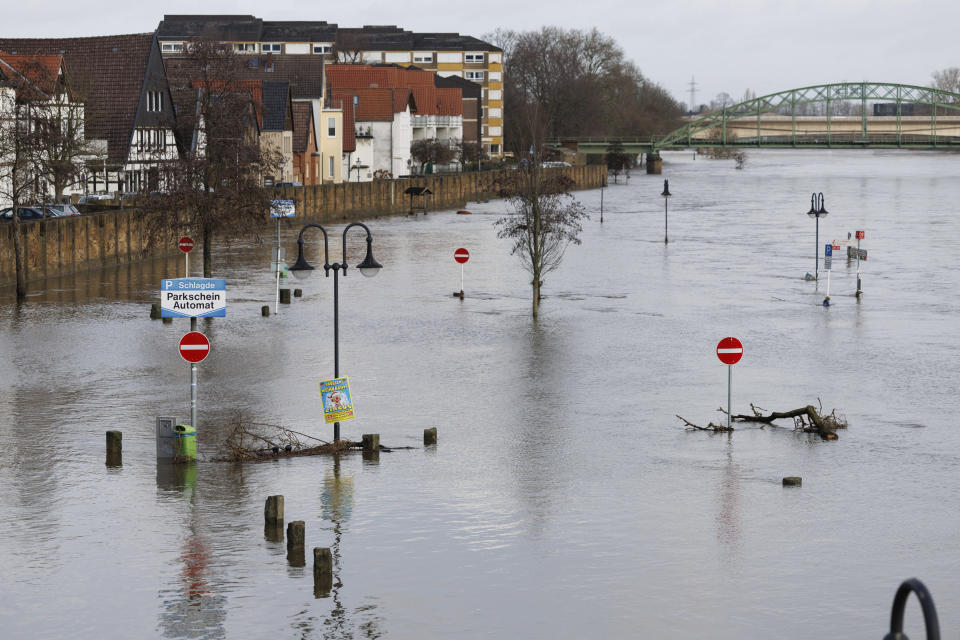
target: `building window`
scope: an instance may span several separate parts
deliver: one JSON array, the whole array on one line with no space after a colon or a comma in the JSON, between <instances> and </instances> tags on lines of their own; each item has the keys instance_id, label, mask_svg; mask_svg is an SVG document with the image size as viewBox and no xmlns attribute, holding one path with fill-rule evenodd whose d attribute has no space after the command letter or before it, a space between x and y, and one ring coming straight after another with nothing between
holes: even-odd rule
<instances>
[{"instance_id":1,"label":"building window","mask_svg":"<svg viewBox=\"0 0 960 640\"><path fill-rule=\"evenodd\" d=\"M329 177L334 179L335 175L335 159L332 155L329 159Z\"/></svg>"},{"instance_id":2,"label":"building window","mask_svg":"<svg viewBox=\"0 0 960 640\"><path fill-rule=\"evenodd\" d=\"M414 63L421 63L432 64L434 58L433 53L414 53L413 59Z\"/></svg>"},{"instance_id":3,"label":"building window","mask_svg":"<svg viewBox=\"0 0 960 640\"><path fill-rule=\"evenodd\" d=\"M159 112L163 110L163 91L147 91L147 112Z\"/></svg>"},{"instance_id":4,"label":"building window","mask_svg":"<svg viewBox=\"0 0 960 640\"><path fill-rule=\"evenodd\" d=\"M465 63L484 63L484 53L465 53Z\"/></svg>"},{"instance_id":5,"label":"building window","mask_svg":"<svg viewBox=\"0 0 960 640\"><path fill-rule=\"evenodd\" d=\"M484 72L480 71L465 71L465 79L470 80L482 81L484 77Z\"/></svg>"},{"instance_id":6,"label":"building window","mask_svg":"<svg viewBox=\"0 0 960 640\"><path fill-rule=\"evenodd\" d=\"M279 43L261 43L261 51L264 53L275 53L279 54L282 50L282 45Z\"/></svg>"},{"instance_id":7,"label":"building window","mask_svg":"<svg viewBox=\"0 0 960 640\"><path fill-rule=\"evenodd\" d=\"M491 144L490 147L490 153L493 154L499 154L500 152L500 145L498 144Z\"/></svg>"},{"instance_id":8,"label":"building window","mask_svg":"<svg viewBox=\"0 0 960 640\"><path fill-rule=\"evenodd\" d=\"M328 44L313 44L313 54L328 54L332 52L332 45Z\"/></svg>"},{"instance_id":9,"label":"building window","mask_svg":"<svg viewBox=\"0 0 960 640\"><path fill-rule=\"evenodd\" d=\"M184 48L182 43L162 43L162 52L167 53L177 53L182 52Z\"/></svg>"},{"instance_id":10,"label":"building window","mask_svg":"<svg viewBox=\"0 0 960 640\"><path fill-rule=\"evenodd\" d=\"M336 118L332 117L328 117L327 121L328 137L336 137Z\"/></svg>"},{"instance_id":11,"label":"building window","mask_svg":"<svg viewBox=\"0 0 960 640\"><path fill-rule=\"evenodd\" d=\"M238 53L256 53L257 47L256 43L233 43L233 50Z\"/></svg>"}]
</instances>

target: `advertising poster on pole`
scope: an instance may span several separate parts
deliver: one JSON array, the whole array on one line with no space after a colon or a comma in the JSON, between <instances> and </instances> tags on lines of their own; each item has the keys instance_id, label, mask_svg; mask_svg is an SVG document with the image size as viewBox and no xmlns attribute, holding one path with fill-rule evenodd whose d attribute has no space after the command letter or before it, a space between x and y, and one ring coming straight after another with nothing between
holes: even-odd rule
<instances>
[{"instance_id":1,"label":"advertising poster on pole","mask_svg":"<svg viewBox=\"0 0 960 640\"><path fill-rule=\"evenodd\" d=\"M339 378L320 381L319 388L321 395L325 420L326 424L351 420L355 418L355 413L350 390L348 377L344 376Z\"/></svg>"}]
</instances>

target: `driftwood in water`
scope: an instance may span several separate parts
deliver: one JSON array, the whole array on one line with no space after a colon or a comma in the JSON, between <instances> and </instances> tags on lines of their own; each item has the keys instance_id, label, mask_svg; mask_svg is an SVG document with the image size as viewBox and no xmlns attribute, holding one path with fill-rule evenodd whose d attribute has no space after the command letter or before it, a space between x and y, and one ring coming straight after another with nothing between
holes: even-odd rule
<instances>
[{"instance_id":1,"label":"driftwood in water","mask_svg":"<svg viewBox=\"0 0 960 640\"><path fill-rule=\"evenodd\" d=\"M828 414L823 413L822 405L818 408L811 405L783 412L771 412L765 415L761 408L751 404L753 415L741 414L731 416L731 422L747 422L773 425L775 420L789 418L793 420L795 430L816 433L826 440L837 440L836 430L848 427L845 418L838 416L835 409ZM705 427L693 423L678 415L676 417L685 423L688 429L704 430L718 432L733 431L732 427L710 423ZM722 408L717 410L726 413Z\"/></svg>"}]
</instances>

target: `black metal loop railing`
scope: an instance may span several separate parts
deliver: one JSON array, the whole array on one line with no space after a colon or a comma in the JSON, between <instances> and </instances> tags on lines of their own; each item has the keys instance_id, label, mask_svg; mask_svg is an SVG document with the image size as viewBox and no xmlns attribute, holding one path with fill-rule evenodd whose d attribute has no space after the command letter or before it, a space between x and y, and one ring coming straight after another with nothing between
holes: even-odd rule
<instances>
[{"instance_id":1,"label":"black metal loop railing","mask_svg":"<svg viewBox=\"0 0 960 640\"><path fill-rule=\"evenodd\" d=\"M907 600L911 591L916 594L922 609L927 640L940 640L939 623L934 603L931 595L923 583L914 577L902 583L896 593L893 603L891 613L890 631L883 640L910 640L903 632L904 613Z\"/></svg>"}]
</instances>

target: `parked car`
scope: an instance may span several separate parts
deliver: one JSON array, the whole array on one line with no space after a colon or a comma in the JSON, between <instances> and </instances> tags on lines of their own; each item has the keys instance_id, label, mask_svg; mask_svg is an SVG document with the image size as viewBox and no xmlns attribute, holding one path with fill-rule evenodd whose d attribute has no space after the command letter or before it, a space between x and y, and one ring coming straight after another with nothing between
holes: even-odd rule
<instances>
[{"instance_id":1,"label":"parked car","mask_svg":"<svg viewBox=\"0 0 960 640\"><path fill-rule=\"evenodd\" d=\"M44 217L42 210L32 207L18 207L18 215L21 221L41 219ZM0 210L0 220L7 221L12 221L12 207L8 207Z\"/></svg>"},{"instance_id":2,"label":"parked car","mask_svg":"<svg viewBox=\"0 0 960 640\"><path fill-rule=\"evenodd\" d=\"M73 204L49 204L39 205L31 205L31 208L39 210L44 213L48 217L67 217L80 215L79 211Z\"/></svg>"},{"instance_id":3,"label":"parked car","mask_svg":"<svg viewBox=\"0 0 960 640\"><path fill-rule=\"evenodd\" d=\"M564 161L547 161L541 163L541 167L546 168L550 168L569 167L573 166L569 163Z\"/></svg>"},{"instance_id":4,"label":"parked car","mask_svg":"<svg viewBox=\"0 0 960 640\"><path fill-rule=\"evenodd\" d=\"M288 181L286 182L278 182L273 185L276 187L301 187L304 185L298 181Z\"/></svg>"},{"instance_id":5,"label":"parked car","mask_svg":"<svg viewBox=\"0 0 960 640\"><path fill-rule=\"evenodd\" d=\"M90 194L81 197L78 201L78 204L88 204L106 200L112 200L114 196L107 194Z\"/></svg>"}]
</instances>

